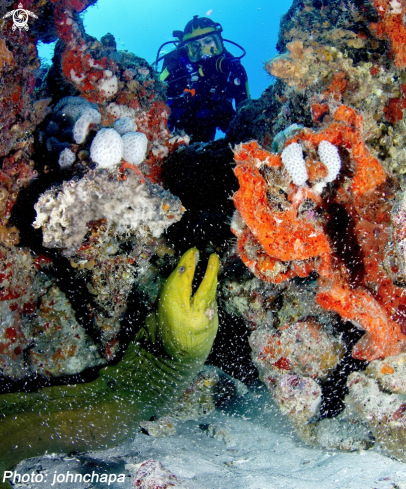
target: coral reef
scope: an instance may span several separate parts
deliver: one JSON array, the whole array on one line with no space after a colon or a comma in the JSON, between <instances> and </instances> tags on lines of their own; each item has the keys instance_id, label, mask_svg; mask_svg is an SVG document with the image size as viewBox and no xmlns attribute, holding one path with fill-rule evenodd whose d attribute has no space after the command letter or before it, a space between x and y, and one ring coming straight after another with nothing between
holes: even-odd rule
<instances>
[{"instance_id":1,"label":"coral reef","mask_svg":"<svg viewBox=\"0 0 406 489\"><path fill-rule=\"evenodd\" d=\"M230 228L237 237L236 251L246 266L257 277L248 280L228 279L222 290L229 310L242 317L252 329L250 340L253 358L260 375L283 412L287 414L304 440L343 450L370 447L375 437L388 452L402 458L401 413L397 413L399 424L395 426L391 416L401 405L394 400L404 382L401 365L406 347L404 277L404 174L406 170L404 109L405 99L404 2L388 1L356 2L307 0L294 2L282 20L277 48L281 53L266 63L265 69L277 79L258 101L245 102L227 135L235 143L234 152L239 189L233 198L236 209ZM334 439L326 434L334 425L341 435ZM369 361L366 373L352 373L346 387L346 380L351 371L365 368ZM367 405L368 396L376 396L377 407ZM377 373L379 362L385 362L381 374ZM302 344L306 361L300 361ZM391 398L396 409L390 413Z\"/></svg>"},{"instance_id":2,"label":"coral reef","mask_svg":"<svg viewBox=\"0 0 406 489\"><path fill-rule=\"evenodd\" d=\"M176 198L160 187L162 158L188 142L187 138L173 137L166 128L168 114L163 87L147 62L131 53L118 51L114 38L110 33L99 41L86 34L79 14L96 1L63 1L57 2L30 2L29 8L37 17L28 31L12 31L10 21L1 24L0 139L0 234L2 261L2 320L0 330L2 380L7 388L11 379L53 377L74 374L114 359L137 331L137 314L144 315L152 306L163 280L156 264L170 265L175 251L167 247L161 234L182 216L184 209ZM133 132L123 147L127 161L119 154L114 163L92 161L92 148L106 131L115 133L121 144L123 133ZM50 42L58 39L53 62L44 82L36 49L37 41ZM38 212L36 226L42 229L42 236L32 231L31 224L35 219L33 211L35 201ZM102 162L110 168L108 174L94 167ZM136 293L146 302L141 306L128 305L137 302ZM114 122L120 130L120 135L113 128Z\"/></svg>"},{"instance_id":3,"label":"coral reef","mask_svg":"<svg viewBox=\"0 0 406 489\"><path fill-rule=\"evenodd\" d=\"M318 131L303 129L285 142L285 149L295 144L300 152L276 154L269 153L253 142L239 145L235 150L236 172L241 188L233 197L238 213L233 219L232 230L238 237L237 249L244 263L262 280L278 283L297 277L305 277L315 270L319 276L315 301L326 310L335 312L367 332L353 348L352 353L355 358L369 361L401 353L406 345L406 338L403 328L403 311L405 306L402 288L392 282L392 277L379 265L385 260L385 247L391 226L389 197L394 195L395 186L378 160L371 155L363 140L361 115L345 105L337 105L329 113L333 120ZM307 361L298 361L301 355L296 338L305 322L280 328L273 334L261 328L250 335L253 355L261 376L284 413L288 414L306 440L311 438L301 427L319 416L322 392L313 378L328 376L328 370L336 367L343 354L343 346L338 354L335 341L323 348L321 337L312 346L310 338L324 329L320 325L307 336L308 345L303 348ZM329 175L317 161L317 149L321 143L326 141L338 148L346 166L333 186L315 190L316 185ZM337 243L337 231L329 214L337 205L347 214L346 221L351 220L351 230L358 245L357 262L355 270ZM327 352L326 372L320 375L320 369ZM285 174L286 161L289 157L294 163ZM318 368L313 372L310 360L313 354ZM384 436L394 436L388 427ZM302 150L306 152L307 160L302 157ZM304 172L305 178L297 177ZM307 186L308 180L314 187Z\"/></svg>"},{"instance_id":4,"label":"coral reef","mask_svg":"<svg viewBox=\"0 0 406 489\"><path fill-rule=\"evenodd\" d=\"M402 289L395 285L379 266L384 257L383 252L390 222L388 197L395 187L377 159L372 156L362 139L362 115L344 105L339 105L332 114L333 121L320 131L303 130L285 143L285 147L301 142L309 157L305 165L313 169L309 174L309 182L317 182L318 172L316 150L321 141L326 141L340 148L351 169L351 174L343 174L325 204L323 196L306 186L291 185L281 170L281 156L269 153L258 147L257 143L249 143L239 146L236 151L236 173L240 183L240 190L233 196L240 217L243 221L232 227L238 238L238 250L244 262L260 278L276 283L296 276L303 277L315 269L319 275L319 290L316 301L324 308L339 313L342 317L352 321L368 332L353 349L354 358L370 360L398 353L406 346L406 339L402 327L402 311L405 306ZM327 211L335 205L341 206L352 220L353 229L360 251L358 270L350 271L350 264L344 264L348 270L343 269L342 256L336 258L331 224L321 214L321 209ZM372 283L380 285L373 290L369 290ZM358 277L351 277L351 273L356 273Z\"/></svg>"},{"instance_id":5,"label":"coral reef","mask_svg":"<svg viewBox=\"0 0 406 489\"><path fill-rule=\"evenodd\" d=\"M36 49L36 39L30 31L12 32L9 20L1 22L0 59L0 159L1 164L0 175L0 245L1 267L0 282L1 288L0 307L2 311L0 325L0 368L4 375L14 378L20 378L25 375L24 362L24 351L29 347L32 338L23 328L22 319L25 315L33 313L36 308L37 297L35 291L31 288L36 270L33 266L35 259L29 250L19 247L20 237L19 229L11 222L12 212L22 191L38 176L37 166L33 158L35 137L34 133L38 125L49 112L48 106L51 100L36 100L34 96L35 78L34 72L40 65ZM37 15L41 7L33 5L32 9Z\"/></svg>"},{"instance_id":6,"label":"coral reef","mask_svg":"<svg viewBox=\"0 0 406 489\"><path fill-rule=\"evenodd\" d=\"M242 102L224 140L188 146L188 136L168 132L164 87L149 64L128 51L119 51L111 33L98 40L86 34L80 15L94 0L31 1L29 6L37 18L29 30L12 34L8 20L0 25L0 257L0 368L4 378L26 380L27 376L51 378L72 375L120 358L123 349L131 342L122 361L103 370L94 384L53 388L55 392L91 393L95 384L106 383L94 396L122 389L123 416L130 416L129 397L144 405L172 405L172 417L144 423L144 430L157 434L174 430L174 419L184 419L215 408L212 393L223 381L215 372L200 375L174 409L172 386L179 395L210 351L218 321L215 304L205 299L214 294L218 259L211 259L204 283L191 301L194 251L187 255L168 281L162 279L180 251L203 244L205 254L224 250L220 304L223 323L220 332L226 350L238 350L245 341L262 381L305 441L334 449L352 450L370 447L376 439L387 453L403 460L406 331L405 178L406 38L404 1L295 0L281 22L277 55L264 66L275 81L259 99ZM140 351L147 359L136 375L147 372L161 386L151 394L142 378L134 395L117 377L119 370L128 373L128 358ZM189 357L177 372L179 382L162 384L163 363L156 371L148 365L163 353L177 359L186 347ZM41 72L35 43L57 40L53 64L39 87ZM147 463L138 475L137 488L157 484L155 467ZM137 332L139 318L149 312L159 294L158 312L147 317L147 327ZM223 353L226 372L235 373L240 369ZM191 338L185 334L185 326L205 330L201 340L196 330ZM26 412L22 424L31 423L36 413ZM43 400L43 390L23 398ZM164 484L176 484L166 473L160 476ZM114 426L111 439L120 436L121 425ZM84 408L79 394L75 400L78 412ZM211 427L212 436L228 438ZM231 174L234 155L236 178Z\"/></svg>"}]
</instances>

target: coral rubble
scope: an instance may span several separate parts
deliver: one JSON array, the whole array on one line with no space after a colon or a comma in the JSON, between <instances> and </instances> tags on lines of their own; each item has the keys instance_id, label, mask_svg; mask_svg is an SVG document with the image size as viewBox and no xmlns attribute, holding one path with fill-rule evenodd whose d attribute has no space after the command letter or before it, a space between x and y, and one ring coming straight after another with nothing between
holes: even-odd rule
<instances>
[{"instance_id":1,"label":"coral rubble","mask_svg":"<svg viewBox=\"0 0 406 489\"><path fill-rule=\"evenodd\" d=\"M184 481L180 480L172 473L163 466L159 461L151 460L146 460L140 464L132 482L132 487L142 489L151 489L159 487L165 488L167 487L182 488L187 489L187 485Z\"/></svg>"}]
</instances>

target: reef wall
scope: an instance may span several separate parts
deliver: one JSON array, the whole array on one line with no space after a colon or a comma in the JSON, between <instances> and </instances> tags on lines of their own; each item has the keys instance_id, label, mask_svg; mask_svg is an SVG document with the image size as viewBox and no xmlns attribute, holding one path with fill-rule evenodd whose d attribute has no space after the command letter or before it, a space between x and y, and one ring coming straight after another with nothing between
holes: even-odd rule
<instances>
[{"instance_id":1,"label":"reef wall","mask_svg":"<svg viewBox=\"0 0 406 489\"><path fill-rule=\"evenodd\" d=\"M235 213L231 229L237 237L236 251L245 264L257 278L245 281L231 280L226 283L224 293L229 301L228 308L242 315L254 330L250 338L254 361L263 380L283 412L288 415L304 440L331 448L352 449L369 446L373 437L392 455L404 460L403 447L405 420L402 394L404 353L406 346L406 317L404 231L405 118L405 2L379 0L373 1L295 0L281 22L278 44L279 55L268 61L264 67L276 80L258 101L247 102L230 128L229 137L237 143L234 150L239 189L234 195ZM254 124L244 133L248 118Z\"/></svg>"},{"instance_id":2,"label":"reef wall","mask_svg":"<svg viewBox=\"0 0 406 489\"><path fill-rule=\"evenodd\" d=\"M165 102L164 87L146 61L126 51L117 51L114 37L109 33L99 41L86 34L79 14L96 1L59 0L50 2L28 1L18 7L10 2L1 2L0 77L0 247L1 261L0 284L0 359L1 379L6 388L13 381L34 378L50 379L75 374L115 359L137 330L137 323L153 305L162 281L158 271L161 265L168 270L174 262L174 250L168 248L162 235L169 226L180 219L185 210L178 198L162 188L161 167L164 157L189 141L187 137L173 137L167 129L168 108ZM52 66L41 67L36 48L39 40L46 42L57 41ZM20 12L26 27L15 24L13 12Z\"/></svg>"}]
</instances>

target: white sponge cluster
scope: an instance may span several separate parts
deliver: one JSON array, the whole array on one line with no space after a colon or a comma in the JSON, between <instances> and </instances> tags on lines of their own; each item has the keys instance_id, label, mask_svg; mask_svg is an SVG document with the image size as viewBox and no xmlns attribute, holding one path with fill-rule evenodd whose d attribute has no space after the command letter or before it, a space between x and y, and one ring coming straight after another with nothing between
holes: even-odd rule
<instances>
[{"instance_id":1,"label":"white sponge cluster","mask_svg":"<svg viewBox=\"0 0 406 489\"><path fill-rule=\"evenodd\" d=\"M127 132L121 136L114 128L105 129L98 131L90 147L90 155L92 160L98 164L99 168L104 168L109 169L119 164L122 158L130 164L138 165L144 161L147 152L148 140L144 133L136 132Z\"/></svg>"},{"instance_id":2,"label":"white sponge cluster","mask_svg":"<svg viewBox=\"0 0 406 489\"><path fill-rule=\"evenodd\" d=\"M73 125L80 116L85 111L90 108L91 108L97 111L98 109L97 105L89 102L85 99L81 97L68 96L61 99L56 105L53 110L53 119L58 123L64 122L68 122L69 125Z\"/></svg>"},{"instance_id":3,"label":"white sponge cluster","mask_svg":"<svg viewBox=\"0 0 406 489\"><path fill-rule=\"evenodd\" d=\"M147 150L148 140L144 133L137 132L128 132L122 136L123 146L123 157L125 161L132 164L139 165L145 158Z\"/></svg>"},{"instance_id":4,"label":"white sponge cluster","mask_svg":"<svg viewBox=\"0 0 406 489\"><path fill-rule=\"evenodd\" d=\"M44 246L50 248L60 248L65 256L72 256L80 246L88 232L87 223L100 219L107 219L107 232L117 236L130 235L159 237L169 226L181 218L184 210L179 199L158 185L151 184L147 181L141 185L139 177L133 172L129 172L126 180L118 180L107 173L96 170L90 170L81 180L71 180L63 183L62 187L50 189L41 195L35 206L37 216L33 226L37 228L42 228Z\"/></svg>"},{"instance_id":5,"label":"white sponge cluster","mask_svg":"<svg viewBox=\"0 0 406 489\"><path fill-rule=\"evenodd\" d=\"M304 185L307 181L308 177L306 169L306 163L304 159L303 154L302 146L297 143L292 143L285 148L282 153L281 157L284 165L287 171L291 177L294 184L300 186Z\"/></svg>"},{"instance_id":6,"label":"white sponge cluster","mask_svg":"<svg viewBox=\"0 0 406 489\"><path fill-rule=\"evenodd\" d=\"M103 74L103 78L98 82L98 89L106 99L111 97L117 93L118 89L118 78L109 70L105 70Z\"/></svg>"},{"instance_id":7,"label":"white sponge cluster","mask_svg":"<svg viewBox=\"0 0 406 489\"><path fill-rule=\"evenodd\" d=\"M114 125L114 129L121 135L123 135L129 132L135 132L137 131L137 127L134 121L130 117L126 116L115 121Z\"/></svg>"},{"instance_id":8,"label":"white sponge cluster","mask_svg":"<svg viewBox=\"0 0 406 489\"><path fill-rule=\"evenodd\" d=\"M331 182L335 180L341 168L341 161L337 147L328 141L324 140L320 142L318 149L320 159L322 163L326 166L328 170L328 174L323 181L327 182Z\"/></svg>"},{"instance_id":9,"label":"white sponge cluster","mask_svg":"<svg viewBox=\"0 0 406 489\"><path fill-rule=\"evenodd\" d=\"M58 163L61 169L64 170L70 168L74 162L76 157L75 153L72 152L69 148L65 148L60 154L59 156Z\"/></svg>"},{"instance_id":10,"label":"white sponge cluster","mask_svg":"<svg viewBox=\"0 0 406 489\"><path fill-rule=\"evenodd\" d=\"M89 132L89 128L90 124L99 124L101 120L101 116L99 112L92 108L86 108L81 114L77 121L75 123L73 129L73 137L76 143L80 144L84 142Z\"/></svg>"},{"instance_id":11,"label":"white sponge cluster","mask_svg":"<svg viewBox=\"0 0 406 489\"><path fill-rule=\"evenodd\" d=\"M98 164L99 168L110 168L120 163L123 156L123 142L121 137L113 128L105 128L98 131L92 142L90 149L90 156L92 160Z\"/></svg>"},{"instance_id":12,"label":"white sponge cluster","mask_svg":"<svg viewBox=\"0 0 406 489\"><path fill-rule=\"evenodd\" d=\"M135 110L130 107L129 107L111 102L106 108L108 115L109 115L117 119L128 117L134 119L136 114Z\"/></svg>"},{"instance_id":13,"label":"white sponge cluster","mask_svg":"<svg viewBox=\"0 0 406 489\"><path fill-rule=\"evenodd\" d=\"M306 169L306 163L303 154L302 146L297 143L292 143L283 150L281 157L282 157L282 161L294 184L301 186L305 184L308 177ZM338 148L328 141L324 140L320 142L318 149L320 160L326 167L328 171L327 175L321 182L317 182L313 187L313 190L317 193L321 193L326 184L335 180L341 168L341 160L339 154Z\"/></svg>"}]
</instances>

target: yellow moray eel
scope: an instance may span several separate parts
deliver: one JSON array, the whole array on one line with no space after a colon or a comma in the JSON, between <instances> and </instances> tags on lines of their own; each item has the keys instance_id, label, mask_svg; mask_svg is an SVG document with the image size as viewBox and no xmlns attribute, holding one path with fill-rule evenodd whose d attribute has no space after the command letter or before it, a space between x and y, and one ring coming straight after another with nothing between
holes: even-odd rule
<instances>
[{"instance_id":1,"label":"yellow moray eel","mask_svg":"<svg viewBox=\"0 0 406 489\"><path fill-rule=\"evenodd\" d=\"M165 283L160 293L157 311L146 318L146 325L129 346L121 362L116 365L102 368L96 380L88 384L48 387L34 393L19 393L0 395L0 488L11 487L3 483L4 470L9 470L23 459L48 453L103 449L114 446L135 433L140 420L164 414L186 389L205 361L211 349L218 327L217 307L215 298L219 265L219 258L215 253L210 256L206 272L198 289L192 298L192 283L199 254L195 247L185 253Z\"/></svg>"}]
</instances>

